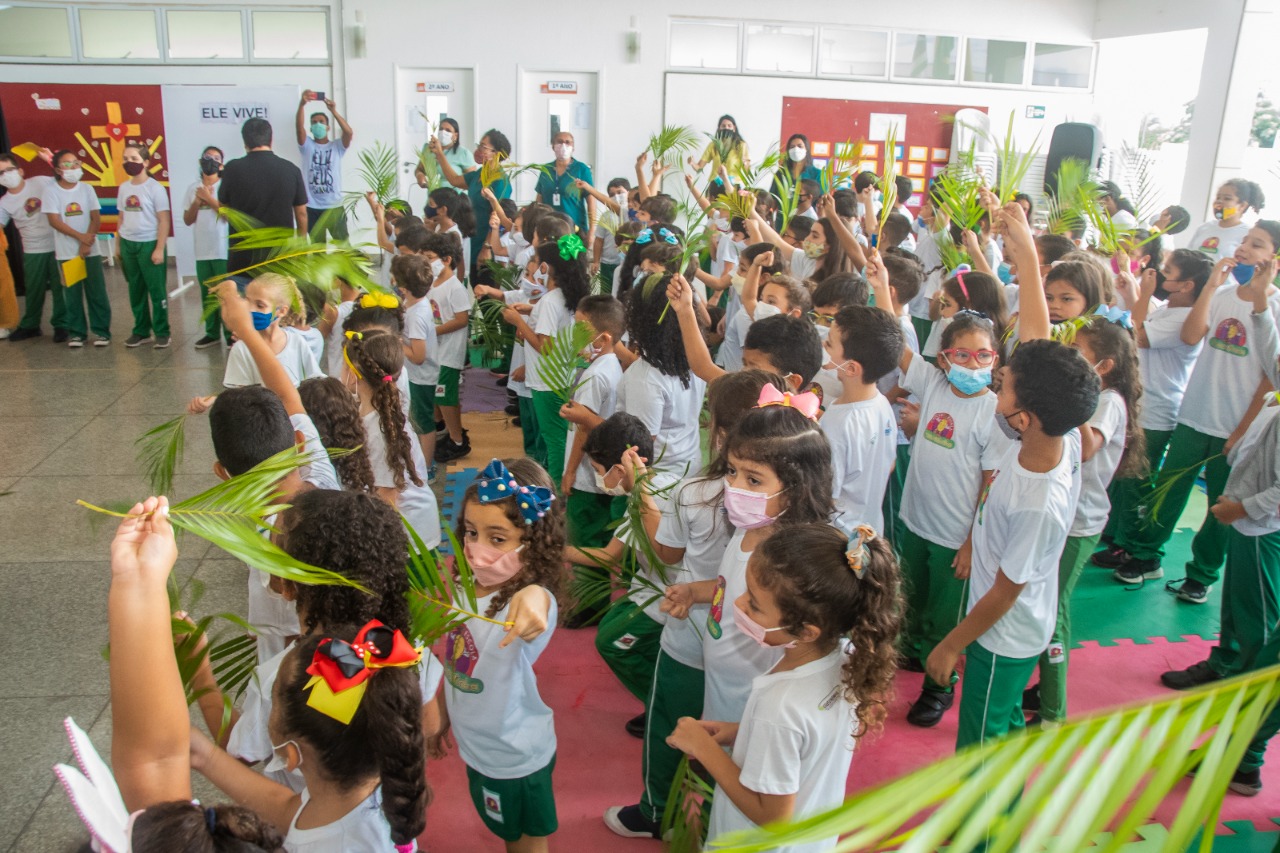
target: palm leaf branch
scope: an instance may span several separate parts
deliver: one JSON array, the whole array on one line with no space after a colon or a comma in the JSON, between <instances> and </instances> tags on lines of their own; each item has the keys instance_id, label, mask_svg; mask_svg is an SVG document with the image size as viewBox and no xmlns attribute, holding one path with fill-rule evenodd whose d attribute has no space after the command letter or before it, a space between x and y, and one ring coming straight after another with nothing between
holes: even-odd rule
<instances>
[{"instance_id":1,"label":"palm leaf branch","mask_svg":"<svg viewBox=\"0 0 1280 853\"><path fill-rule=\"evenodd\" d=\"M411 633L414 642L421 645L431 645L455 627L470 618L472 614L463 605L474 611L476 607L474 576L466 562L464 552L458 545L451 530L446 529L454 548L456 573L450 573L436 550L428 548L414 528L406 520L405 525L409 538L409 561L407 569L410 585L408 596Z\"/></svg>"},{"instance_id":2,"label":"palm leaf branch","mask_svg":"<svg viewBox=\"0 0 1280 853\"><path fill-rule=\"evenodd\" d=\"M374 193L376 201L388 209L409 210L407 202L395 196L398 186L398 155L393 147L381 141L375 141L371 146L361 149L357 155L358 165L355 176L365 185L366 190ZM365 191L349 191L344 193L344 209L349 213L353 212L354 208L365 199Z\"/></svg>"},{"instance_id":3,"label":"palm leaf branch","mask_svg":"<svg viewBox=\"0 0 1280 853\"><path fill-rule=\"evenodd\" d=\"M1179 481L1188 476L1195 477L1207 465L1220 458L1224 458L1225 453L1217 453L1193 465L1167 472L1161 469L1153 479L1147 498L1139 507L1139 513L1145 525L1155 524L1163 507L1174 487Z\"/></svg>"},{"instance_id":4,"label":"palm leaf branch","mask_svg":"<svg viewBox=\"0 0 1280 853\"><path fill-rule=\"evenodd\" d=\"M149 485L153 493L159 495L172 495L174 474L184 452L186 415L185 414L150 429L135 441L138 462L142 466Z\"/></svg>"},{"instance_id":5,"label":"palm leaf branch","mask_svg":"<svg viewBox=\"0 0 1280 853\"><path fill-rule=\"evenodd\" d=\"M676 771L661 821L661 832L668 845L669 853L695 853L703 848L715 786L704 779L687 755L682 758Z\"/></svg>"},{"instance_id":6,"label":"palm leaf branch","mask_svg":"<svg viewBox=\"0 0 1280 853\"><path fill-rule=\"evenodd\" d=\"M650 153L656 162L661 161L671 166L679 166L682 159L696 150L700 142L699 134L687 126L664 125L659 132L650 136L646 150Z\"/></svg>"},{"instance_id":7,"label":"palm leaf branch","mask_svg":"<svg viewBox=\"0 0 1280 853\"><path fill-rule=\"evenodd\" d=\"M560 330L543 344L536 370L541 381L564 403L570 402L580 383L576 383L579 372L586 364L580 353L596 335L589 324L579 321Z\"/></svg>"},{"instance_id":8,"label":"palm leaf branch","mask_svg":"<svg viewBox=\"0 0 1280 853\"><path fill-rule=\"evenodd\" d=\"M884 142L884 152L882 173L879 179L881 197L881 208L879 212L877 234L882 234L888 217L892 214L897 202L896 173L896 154L898 129L897 125L891 125L888 130Z\"/></svg>"},{"instance_id":9,"label":"palm leaf branch","mask_svg":"<svg viewBox=\"0 0 1280 853\"><path fill-rule=\"evenodd\" d=\"M800 182L795 179L789 168L783 167L775 172L774 186L779 190L771 193L778 202L780 222L779 233L784 233L795 216L798 209L801 188Z\"/></svg>"}]
</instances>

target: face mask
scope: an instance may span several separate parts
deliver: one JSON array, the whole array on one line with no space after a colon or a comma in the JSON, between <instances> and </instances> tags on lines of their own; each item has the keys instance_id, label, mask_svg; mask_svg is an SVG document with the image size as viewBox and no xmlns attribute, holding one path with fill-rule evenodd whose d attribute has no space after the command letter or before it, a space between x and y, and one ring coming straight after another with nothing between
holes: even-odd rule
<instances>
[{"instance_id":1,"label":"face mask","mask_svg":"<svg viewBox=\"0 0 1280 853\"><path fill-rule=\"evenodd\" d=\"M997 426L1007 439L1014 441L1020 441L1022 437L1020 432L1011 426L1008 420L1010 416L1002 415L998 411L995 415L995 421Z\"/></svg>"},{"instance_id":2,"label":"face mask","mask_svg":"<svg viewBox=\"0 0 1280 853\"><path fill-rule=\"evenodd\" d=\"M312 136L317 140L325 138L327 136L328 130L327 125L319 122L311 123L310 129Z\"/></svg>"},{"instance_id":3,"label":"face mask","mask_svg":"<svg viewBox=\"0 0 1280 853\"><path fill-rule=\"evenodd\" d=\"M427 204L424 208L424 218L428 219L432 219L436 217L438 213L438 208Z\"/></svg>"},{"instance_id":4,"label":"face mask","mask_svg":"<svg viewBox=\"0 0 1280 853\"><path fill-rule=\"evenodd\" d=\"M483 165L485 161L482 156L478 147L473 156L473 161L478 165Z\"/></svg>"},{"instance_id":5,"label":"face mask","mask_svg":"<svg viewBox=\"0 0 1280 853\"><path fill-rule=\"evenodd\" d=\"M596 485L601 493L612 496L619 496L628 494L621 480L617 486L610 487L605 484L606 479L606 475L593 470Z\"/></svg>"},{"instance_id":6,"label":"face mask","mask_svg":"<svg viewBox=\"0 0 1280 853\"><path fill-rule=\"evenodd\" d=\"M62 170L62 177L64 181L71 183L78 183L81 179L83 175L83 170L78 168Z\"/></svg>"},{"instance_id":7,"label":"face mask","mask_svg":"<svg viewBox=\"0 0 1280 853\"><path fill-rule=\"evenodd\" d=\"M203 175L210 176L220 173L222 168L222 164L210 157L202 157L200 161L200 168Z\"/></svg>"},{"instance_id":8,"label":"face mask","mask_svg":"<svg viewBox=\"0 0 1280 853\"><path fill-rule=\"evenodd\" d=\"M15 189L22 183L23 179L16 169L0 175L0 185L8 189Z\"/></svg>"},{"instance_id":9,"label":"face mask","mask_svg":"<svg viewBox=\"0 0 1280 853\"><path fill-rule=\"evenodd\" d=\"M447 147L453 144L455 137L452 132L444 129L440 129L437 134L437 138L442 146Z\"/></svg>"},{"instance_id":10,"label":"face mask","mask_svg":"<svg viewBox=\"0 0 1280 853\"><path fill-rule=\"evenodd\" d=\"M639 285L648 277L649 273L638 266L633 273L633 278L635 285Z\"/></svg>"},{"instance_id":11,"label":"face mask","mask_svg":"<svg viewBox=\"0 0 1280 853\"><path fill-rule=\"evenodd\" d=\"M573 151L573 145L563 144L564 143L553 146L553 149L558 160L569 160Z\"/></svg>"},{"instance_id":12,"label":"face mask","mask_svg":"<svg viewBox=\"0 0 1280 853\"><path fill-rule=\"evenodd\" d=\"M467 542L464 546L464 552L479 584L486 587L498 587L516 575L522 569L519 554L523 549L523 545L512 551L503 552L499 549L477 542Z\"/></svg>"},{"instance_id":13,"label":"face mask","mask_svg":"<svg viewBox=\"0 0 1280 853\"><path fill-rule=\"evenodd\" d=\"M918 230L927 228L927 224L923 217L917 215L916 221L916 225Z\"/></svg>"},{"instance_id":14,"label":"face mask","mask_svg":"<svg viewBox=\"0 0 1280 853\"><path fill-rule=\"evenodd\" d=\"M717 138L724 140L732 138L734 134L734 131L729 129L719 129L717 132Z\"/></svg>"},{"instance_id":15,"label":"face mask","mask_svg":"<svg viewBox=\"0 0 1280 853\"><path fill-rule=\"evenodd\" d=\"M142 162L127 161L123 165L123 169L128 176L135 177L143 173L145 166Z\"/></svg>"},{"instance_id":16,"label":"face mask","mask_svg":"<svg viewBox=\"0 0 1280 853\"><path fill-rule=\"evenodd\" d=\"M298 751L299 758L298 769L302 764L302 756L301 749L295 740L289 740L280 745L272 745L273 755L263 769L263 773L284 772L288 771L288 763L286 758L279 753L289 744L293 744Z\"/></svg>"},{"instance_id":17,"label":"face mask","mask_svg":"<svg viewBox=\"0 0 1280 853\"><path fill-rule=\"evenodd\" d=\"M529 244L521 231L514 231L512 234L512 242L519 248L526 248Z\"/></svg>"},{"instance_id":18,"label":"face mask","mask_svg":"<svg viewBox=\"0 0 1280 853\"><path fill-rule=\"evenodd\" d=\"M1010 264L1006 263L1002 263L997 270L997 276L1002 283L1007 285L1013 283L1013 277Z\"/></svg>"},{"instance_id":19,"label":"face mask","mask_svg":"<svg viewBox=\"0 0 1280 853\"><path fill-rule=\"evenodd\" d=\"M627 204L627 193L625 192L612 193L610 197L613 201L620 206Z\"/></svg>"},{"instance_id":20,"label":"face mask","mask_svg":"<svg viewBox=\"0 0 1280 853\"><path fill-rule=\"evenodd\" d=\"M741 632L750 637L759 645L763 647L771 647L766 641L767 634L775 631L786 630L782 627L765 628L751 618L735 601L733 605L733 611L734 623ZM798 642L794 640L780 648L794 648Z\"/></svg>"},{"instance_id":21,"label":"face mask","mask_svg":"<svg viewBox=\"0 0 1280 853\"><path fill-rule=\"evenodd\" d=\"M521 289L527 294L531 300L539 298L547 291L544 283L540 283L526 275L522 279Z\"/></svg>"},{"instance_id":22,"label":"face mask","mask_svg":"<svg viewBox=\"0 0 1280 853\"><path fill-rule=\"evenodd\" d=\"M801 162L806 158L807 150L802 146L794 146L788 150L788 156L792 162Z\"/></svg>"},{"instance_id":23,"label":"face mask","mask_svg":"<svg viewBox=\"0 0 1280 853\"><path fill-rule=\"evenodd\" d=\"M1225 207L1220 210L1215 208L1214 215L1215 219L1220 220L1232 218L1236 216L1239 209L1233 206L1234 207Z\"/></svg>"},{"instance_id":24,"label":"face mask","mask_svg":"<svg viewBox=\"0 0 1280 853\"><path fill-rule=\"evenodd\" d=\"M736 528L747 530L763 527L773 523L777 517L768 515L766 507L769 500L782 492L769 495L725 485L723 498L725 510L729 520Z\"/></svg>"},{"instance_id":25,"label":"face mask","mask_svg":"<svg viewBox=\"0 0 1280 853\"><path fill-rule=\"evenodd\" d=\"M444 270L445 266L442 260L437 258L430 261L429 266L433 278L438 278Z\"/></svg>"},{"instance_id":26,"label":"face mask","mask_svg":"<svg viewBox=\"0 0 1280 853\"><path fill-rule=\"evenodd\" d=\"M992 381L992 367L967 368L957 365L951 364L947 374L948 381L960 392L967 395L975 394L990 385Z\"/></svg>"},{"instance_id":27,"label":"face mask","mask_svg":"<svg viewBox=\"0 0 1280 853\"><path fill-rule=\"evenodd\" d=\"M730 278L733 289L740 297L745 285L745 276L737 273L733 273Z\"/></svg>"},{"instance_id":28,"label":"face mask","mask_svg":"<svg viewBox=\"0 0 1280 853\"><path fill-rule=\"evenodd\" d=\"M806 257L815 260L822 257L825 252L825 246L806 241L802 244L804 253Z\"/></svg>"},{"instance_id":29,"label":"face mask","mask_svg":"<svg viewBox=\"0 0 1280 853\"><path fill-rule=\"evenodd\" d=\"M627 212L629 221L638 221L638 211L633 209L629 208Z\"/></svg>"},{"instance_id":30,"label":"face mask","mask_svg":"<svg viewBox=\"0 0 1280 853\"><path fill-rule=\"evenodd\" d=\"M254 329L261 332L266 330L271 324L275 318L274 312L259 312L253 311L251 314Z\"/></svg>"},{"instance_id":31,"label":"face mask","mask_svg":"<svg viewBox=\"0 0 1280 853\"><path fill-rule=\"evenodd\" d=\"M1232 270L1232 277L1240 284L1247 284L1252 278L1257 265L1237 264Z\"/></svg>"}]
</instances>

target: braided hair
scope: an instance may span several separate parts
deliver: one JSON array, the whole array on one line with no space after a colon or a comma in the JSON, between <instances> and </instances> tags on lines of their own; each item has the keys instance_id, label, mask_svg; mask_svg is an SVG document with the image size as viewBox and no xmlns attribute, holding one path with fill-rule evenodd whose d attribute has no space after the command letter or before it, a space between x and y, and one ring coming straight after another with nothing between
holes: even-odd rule
<instances>
[{"instance_id":1,"label":"braided hair","mask_svg":"<svg viewBox=\"0 0 1280 853\"><path fill-rule=\"evenodd\" d=\"M346 357L357 373L357 377L371 389L371 403L378 416L381 431L386 444L387 462L393 473L396 489L403 490L406 484L406 477L419 487L423 484L414 464L410 439L405 430L405 421L400 393L395 381L403 368L403 349L398 336L373 331L348 337L345 346Z\"/></svg>"}]
</instances>

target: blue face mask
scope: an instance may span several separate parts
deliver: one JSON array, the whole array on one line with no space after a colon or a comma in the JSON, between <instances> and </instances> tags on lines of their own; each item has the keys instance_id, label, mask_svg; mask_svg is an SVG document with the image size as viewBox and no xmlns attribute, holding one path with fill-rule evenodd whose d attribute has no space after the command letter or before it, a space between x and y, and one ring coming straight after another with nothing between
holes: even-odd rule
<instances>
[{"instance_id":1,"label":"blue face mask","mask_svg":"<svg viewBox=\"0 0 1280 853\"><path fill-rule=\"evenodd\" d=\"M1004 284L1013 284L1013 278L1010 264L1006 263L1001 263L997 270L997 275L1000 281Z\"/></svg>"},{"instance_id":2,"label":"blue face mask","mask_svg":"<svg viewBox=\"0 0 1280 853\"><path fill-rule=\"evenodd\" d=\"M955 388L963 394L970 395L978 393L989 386L992 381L992 367L982 367L974 369L966 368L953 364L951 364L947 374L947 379Z\"/></svg>"},{"instance_id":3,"label":"blue face mask","mask_svg":"<svg viewBox=\"0 0 1280 853\"><path fill-rule=\"evenodd\" d=\"M256 312L251 312L254 329L258 331L263 331L267 329L275 319L274 312Z\"/></svg>"},{"instance_id":4,"label":"blue face mask","mask_svg":"<svg viewBox=\"0 0 1280 853\"><path fill-rule=\"evenodd\" d=\"M1252 265L1237 264L1232 271L1232 277L1240 284L1248 284L1252 279L1256 266Z\"/></svg>"}]
</instances>

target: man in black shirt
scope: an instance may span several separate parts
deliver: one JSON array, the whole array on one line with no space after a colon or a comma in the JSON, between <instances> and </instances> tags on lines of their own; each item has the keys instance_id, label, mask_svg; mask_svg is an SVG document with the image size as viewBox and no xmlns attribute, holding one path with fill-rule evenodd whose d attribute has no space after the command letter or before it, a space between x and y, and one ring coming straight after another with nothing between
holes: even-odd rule
<instances>
[{"instance_id":1,"label":"man in black shirt","mask_svg":"<svg viewBox=\"0 0 1280 853\"><path fill-rule=\"evenodd\" d=\"M296 228L302 235L307 232L307 193L302 173L296 165L271 152L272 130L270 123L262 118L251 118L242 126L242 138L248 154L225 164L218 194L221 204L251 217L266 227ZM230 249L228 255L228 269L233 272L266 259L270 250L237 251L235 247L237 234L233 231L230 236Z\"/></svg>"}]
</instances>

